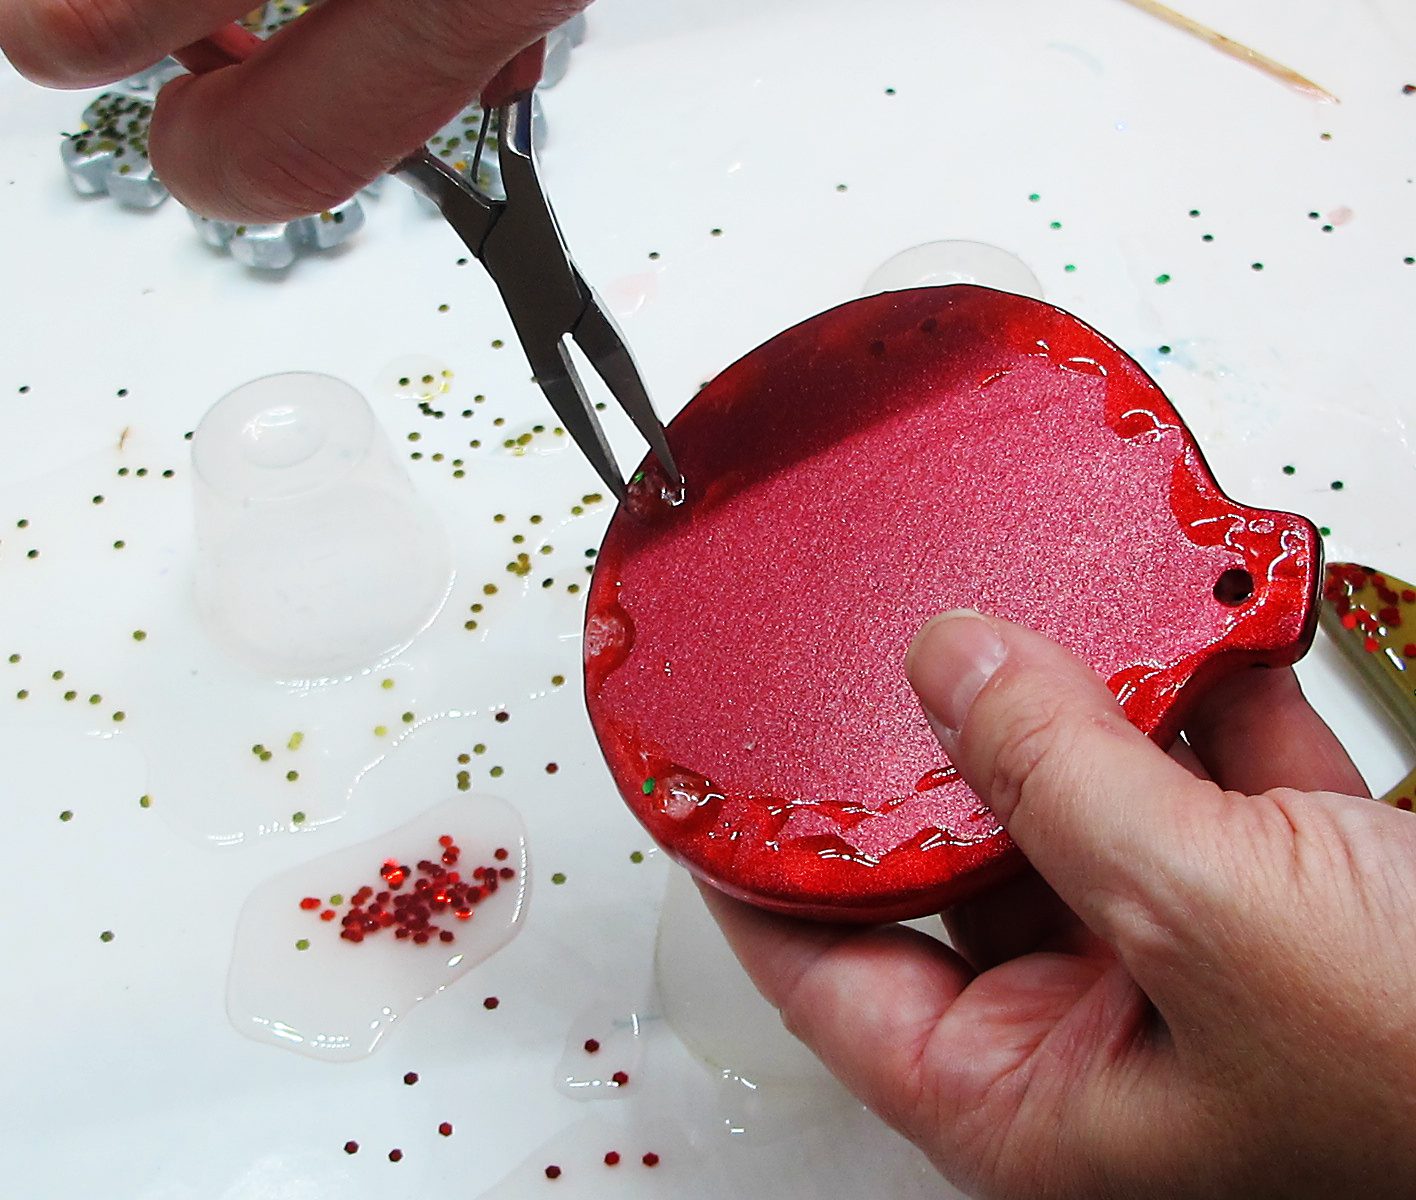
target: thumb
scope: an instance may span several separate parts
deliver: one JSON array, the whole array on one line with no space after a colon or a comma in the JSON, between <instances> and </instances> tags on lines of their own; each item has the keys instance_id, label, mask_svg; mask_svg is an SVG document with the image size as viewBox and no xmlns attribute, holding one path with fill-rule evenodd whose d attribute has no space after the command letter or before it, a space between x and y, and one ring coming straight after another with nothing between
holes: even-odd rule
<instances>
[{"instance_id":1,"label":"thumb","mask_svg":"<svg viewBox=\"0 0 1416 1200\"><path fill-rule=\"evenodd\" d=\"M1204 850L1225 798L1216 786L1197 779L1131 725L1101 679L1085 664L1050 639L1005 621L961 610L932 619L917 635L907 659L908 675L939 740L967 782L990 805L1028 859L1069 907L1136 970L1133 956L1144 957L1183 922L1197 892L1210 892L1214 857Z\"/></svg>"}]
</instances>

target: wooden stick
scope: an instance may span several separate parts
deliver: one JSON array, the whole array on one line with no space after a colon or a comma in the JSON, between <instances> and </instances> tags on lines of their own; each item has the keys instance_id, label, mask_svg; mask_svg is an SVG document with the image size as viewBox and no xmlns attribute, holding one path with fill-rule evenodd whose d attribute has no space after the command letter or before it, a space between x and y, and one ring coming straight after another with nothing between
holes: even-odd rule
<instances>
[{"instance_id":1,"label":"wooden stick","mask_svg":"<svg viewBox=\"0 0 1416 1200\"><path fill-rule=\"evenodd\" d=\"M1255 67L1262 72L1303 93L1326 102L1339 103L1339 97L1288 67L1155 0L1124 0L1130 5L1209 44L1224 54Z\"/></svg>"}]
</instances>

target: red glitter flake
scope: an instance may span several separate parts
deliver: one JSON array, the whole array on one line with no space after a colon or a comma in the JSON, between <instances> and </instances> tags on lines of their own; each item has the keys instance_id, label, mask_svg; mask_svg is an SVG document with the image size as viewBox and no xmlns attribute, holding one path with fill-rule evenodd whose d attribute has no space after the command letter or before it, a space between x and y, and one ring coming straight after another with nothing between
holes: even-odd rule
<instances>
[{"instance_id":1,"label":"red glitter flake","mask_svg":"<svg viewBox=\"0 0 1416 1200\"><path fill-rule=\"evenodd\" d=\"M1403 651L1404 657L1411 659L1416 658L1416 643L1409 643L1404 646Z\"/></svg>"},{"instance_id":2,"label":"red glitter flake","mask_svg":"<svg viewBox=\"0 0 1416 1200\"><path fill-rule=\"evenodd\" d=\"M642 1160L643 1164L647 1167L655 1167L661 1162L660 1157L657 1153L649 1152L643 1155Z\"/></svg>"},{"instance_id":3,"label":"red glitter flake","mask_svg":"<svg viewBox=\"0 0 1416 1200\"><path fill-rule=\"evenodd\" d=\"M559 771L558 764L554 762L546 763L545 769L546 773L553 775Z\"/></svg>"},{"instance_id":4,"label":"red glitter flake","mask_svg":"<svg viewBox=\"0 0 1416 1200\"><path fill-rule=\"evenodd\" d=\"M509 851L504 848L499 848L494 851L493 857L498 861L505 861L509 856Z\"/></svg>"},{"instance_id":5,"label":"red glitter flake","mask_svg":"<svg viewBox=\"0 0 1416 1200\"><path fill-rule=\"evenodd\" d=\"M404 1084L410 1086L415 1085L419 1079L418 1073L410 1071L403 1076L403 1080Z\"/></svg>"},{"instance_id":6,"label":"red glitter flake","mask_svg":"<svg viewBox=\"0 0 1416 1200\"><path fill-rule=\"evenodd\" d=\"M1416 603L1416 590L1408 589L1404 589L1401 594L1401 600L1406 604Z\"/></svg>"},{"instance_id":7,"label":"red glitter flake","mask_svg":"<svg viewBox=\"0 0 1416 1200\"><path fill-rule=\"evenodd\" d=\"M1342 626L1348 630L1354 630L1357 624L1358 618L1356 612L1348 611L1342 615L1341 622Z\"/></svg>"},{"instance_id":8,"label":"red glitter flake","mask_svg":"<svg viewBox=\"0 0 1416 1200\"><path fill-rule=\"evenodd\" d=\"M1399 609L1393 604L1381 609L1378 615L1383 623L1389 627L1399 627L1401 624L1401 615Z\"/></svg>"},{"instance_id":9,"label":"red glitter flake","mask_svg":"<svg viewBox=\"0 0 1416 1200\"><path fill-rule=\"evenodd\" d=\"M506 723L510 718L509 712L501 711L494 716L497 723Z\"/></svg>"},{"instance_id":10,"label":"red glitter flake","mask_svg":"<svg viewBox=\"0 0 1416 1200\"><path fill-rule=\"evenodd\" d=\"M402 1160L403 1154L402 1149L394 1148L389 1151L388 1156L389 1161L397 1163Z\"/></svg>"},{"instance_id":11,"label":"red glitter flake","mask_svg":"<svg viewBox=\"0 0 1416 1200\"><path fill-rule=\"evenodd\" d=\"M586 1053L593 1054L599 1051L600 1047L600 1042L594 1038L586 1039L583 1047Z\"/></svg>"},{"instance_id":12,"label":"red glitter flake","mask_svg":"<svg viewBox=\"0 0 1416 1200\"><path fill-rule=\"evenodd\" d=\"M1369 653L1375 653L1380 647L1378 640L1373 637L1369 636L1364 639L1363 646L1364 650Z\"/></svg>"},{"instance_id":13,"label":"red glitter flake","mask_svg":"<svg viewBox=\"0 0 1416 1200\"><path fill-rule=\"evenodd\" d=\"M472 872L473 882L464 882L460 873L446 869L457 861L462 852L449 834L439 838L441 864L425 858L417 864L412 894L400 893L403 883L413 876L415 870L393 858L385 859L378 872L389 889L377 891L366 885L354 892L340 922L342 939L357 944L369 936L391 929L396 939L422 946L434 942L445 944L455 940L455 933L433 922L436 915L451 913L459 922L472 919L474 907L496 892L499 879L512 879L516 873L513 868L479 864ZM319 909L321 901L308 896L298 903L302 910ZM320 920L331 923L339 914L333 906L318 912ZM504 859L509 852L498 848L497 857Z\"/></svg>"},{"instance_id":14,"label":"red glitter flake","mask_svg":"<svg viewBox=\"0 0 1416 1200\"><path fill-rule=\"evenodd\" d=\"M483 1004L484 1008L490 1010L496 1009L499 1005L500 1001L496 996L490 996L484 999Z\"/></svg>"},{"instance_id":15,"label":"red glitter flake","mask_svg":"<svg viewBox=\"0 0 1416 1200\"><path fill-rule=\"evenodd\" d=\"M359 1149L359 1145L357 1141L351 1140L345 1143L343 1147L345 1153L351 1155L357 1153Z\"/></svg>"},{"instance_id":16,"label":"red glitter flake","mask_svg":"<svg viewBox=\"0 0 1416 1200\"><path fill-rule=\"evenodd\" d=\"M554 1180L559 1178L562 1173L561 1169L558 1165L552 1164L545 1167L544 1173L547 1179Z\"/></svg>"},{"instance_id":17,"label":"red glitter flake","mask_svg":"<svg viewBox=\"0 0 1416 1200\"><path fill-rule=\"evenodd\" d=\"M611 1081L618 1087L623 1087L627 1085L629 1081L629 1077L627 1073L621 1070L614 1073L611 1077Z\"/></svg>"},{"instance_id":18,"label":"red glitter flake","mask_svg":"<svg viewBox=\"0 0 1416 1200\"><path fill-rule=\"evenodd\" d=\"M1412 811L1413 807L1413 802L1410 797L1402 796L1397 799L1395 806L1399 809L1406 811Z\"/></svg>"},{"instance_id":19,"label":"red glitter flake","mask_svg":"<svg viewBox=\"0 0 1416 1200\"><path fill-rule=\"evenodd\" d=\"M613 1167L619 1164L621 1160L621 1155L616 1151L608 1151L604 1156L604 1161L605 1165Z\"/></svg>"},{"instance_id":20,"label":"red glitter flake","mask_svg":"<svg viewBox=\"0 0 1416 1200\"><path fill-rule=\"evenodd\" d=\"M453 1126L450 1122L444 1121L439 1124L438 1129L439 1134L444 1137L450 1137L453 1133Z\"/></svg>"}]
</instances>

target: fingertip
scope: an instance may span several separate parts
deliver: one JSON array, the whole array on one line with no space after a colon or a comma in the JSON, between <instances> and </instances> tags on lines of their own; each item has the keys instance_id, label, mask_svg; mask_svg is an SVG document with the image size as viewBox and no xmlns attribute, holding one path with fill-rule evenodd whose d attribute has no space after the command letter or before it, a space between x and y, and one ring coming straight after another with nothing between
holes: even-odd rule
<instances>
[{"instance_id":1,"label":"fingertip","mask_svg":"<svg viewBox=\"0 0 1416 1200\"><path fill-rule=\"evenodd\" d=\"M366 170L329 157L304 144L283 116L265 120L244 118L238 91L249 92L251 83L241 73L257 69L253 63L225 68L204 76L182 76L169 82L159 94L150 132L149 153L155 169L176 198L186 207L211 219L257 224L288 221L337 207L382 172L377 165Z\"/></svg>"}]
</instances>

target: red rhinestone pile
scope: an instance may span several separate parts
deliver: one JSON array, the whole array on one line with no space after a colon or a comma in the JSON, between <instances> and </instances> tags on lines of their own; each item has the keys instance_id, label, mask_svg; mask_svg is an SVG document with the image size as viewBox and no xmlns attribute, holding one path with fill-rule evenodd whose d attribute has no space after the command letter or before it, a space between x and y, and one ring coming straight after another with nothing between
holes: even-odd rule
<instances>
[{"instance_id":1,"label":"red rhinestone pile","mask_svg":"<svg viewBox=\"0 0 1416 1200\"><path fill-rule=\"evenodd\" d=\"M342 939L356 944L386 930L392 930L395 938L421 945L434 941L448 943L455 940L453 929L437 923L452 918L463 923L472 919L475 907L496 893L501 884L516 877L514 868L492 864L476 866L466 880L456 867L462 852L450 835L439 837L438 861L423 858L413 868L390 857L378 869L384 887L361 886L350 898L345 914L340 918ZM298 902L302 911L321 909L321 900L307 896ZM331 921L338 915L332 907L319 912L320 920ZM499 847L492 856L501 864L510 856L507 850Z\"/></svg>"}]
</instances>

